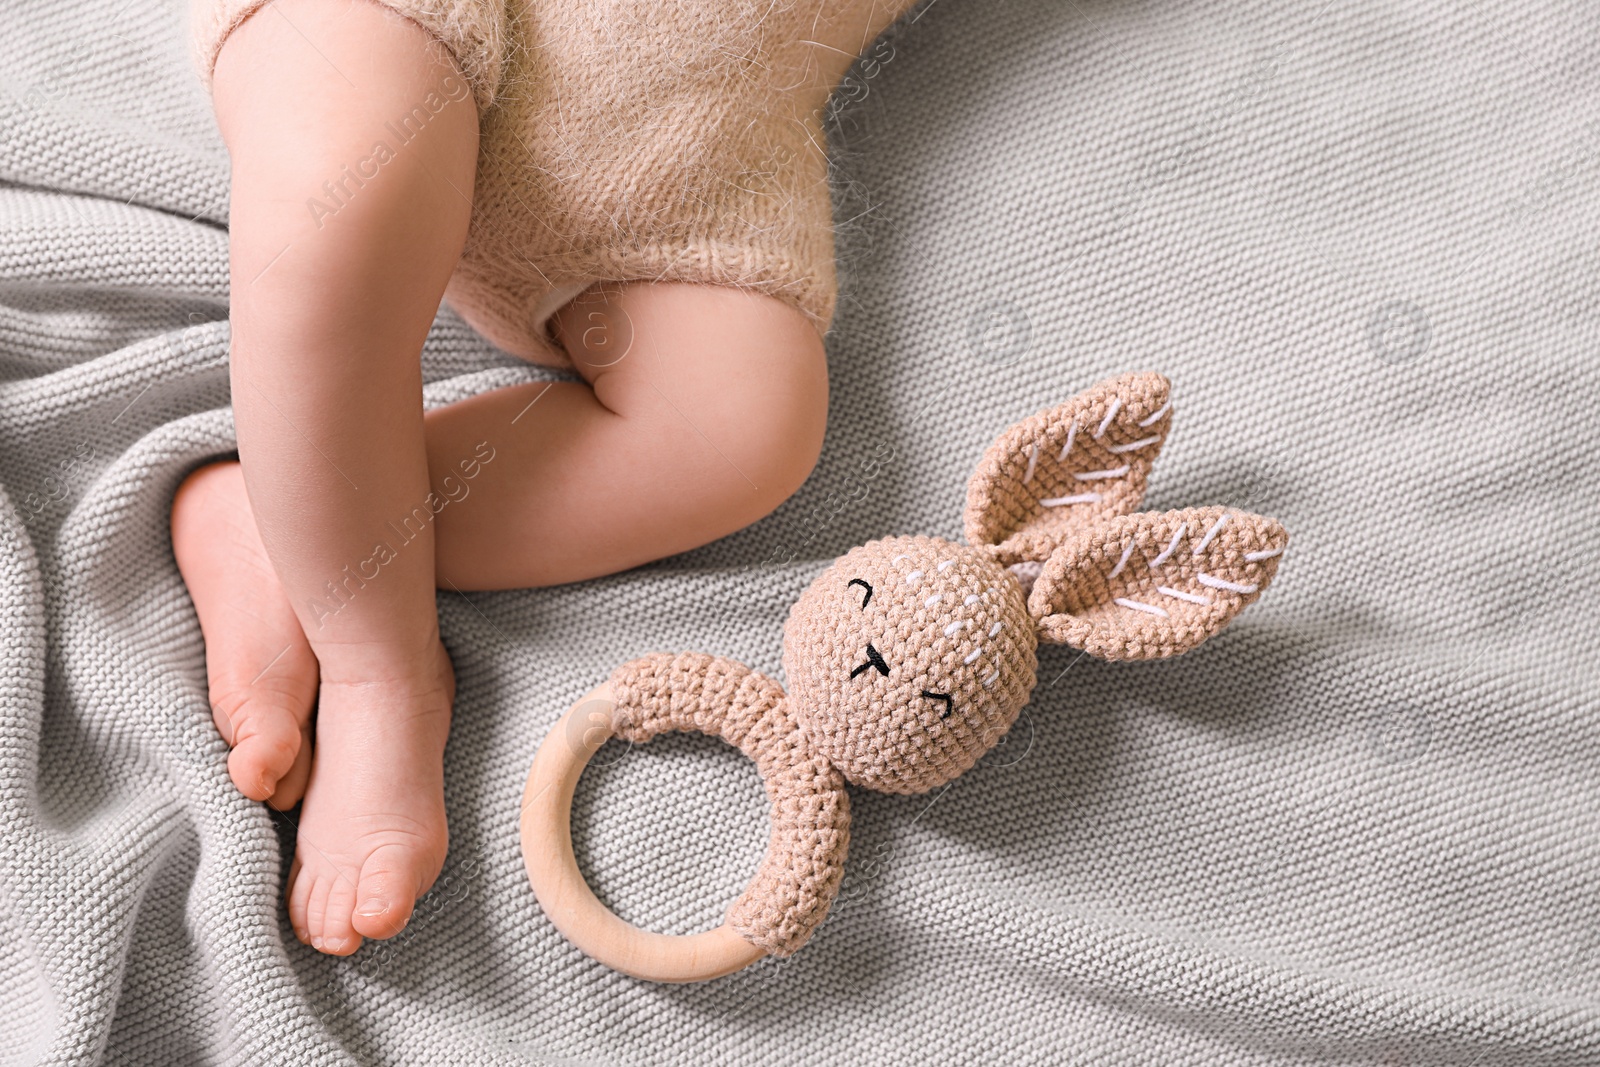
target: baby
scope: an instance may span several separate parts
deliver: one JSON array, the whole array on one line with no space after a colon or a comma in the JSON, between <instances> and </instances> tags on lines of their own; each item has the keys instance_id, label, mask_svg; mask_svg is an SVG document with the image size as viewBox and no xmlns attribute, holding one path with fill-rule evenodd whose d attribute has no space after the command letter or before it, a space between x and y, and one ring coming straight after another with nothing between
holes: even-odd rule
<instances>
[{"instance_id":1,"label":"baby","mask_svg":"<svg viewBox=\"0 0 1600 1067\"><path fill-rule=\"evenodd\" d=\"M454 694L453 668L440 642L434 592L545 586L609 574L710 542L767 515L808 477L822 445L828 397L823 345L837 293L821 110L852 62L913 0L195 0L195 42L230 158L231 378L240 460L204 466L184 480L172 505L172 545L202 626L215 723L232 749L228 771L241 792L281 810L302 803L287 902L300 940L340 956L402 929L448 851L441 768ZM419 351L442 298L498 347L536 363L573 368L584 382L528 382L422 412Z\"/></svg>"}]
</instances>

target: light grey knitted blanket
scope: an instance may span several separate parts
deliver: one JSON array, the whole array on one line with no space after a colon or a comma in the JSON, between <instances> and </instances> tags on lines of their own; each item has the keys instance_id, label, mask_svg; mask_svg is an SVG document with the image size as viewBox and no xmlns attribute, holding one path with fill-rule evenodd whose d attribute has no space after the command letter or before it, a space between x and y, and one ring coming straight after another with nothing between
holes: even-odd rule
<instances>
[{"instance_id":1,"label":"light grey knitted blanket","mask_svg":"<svg viewBox=\"0 0 1600 1067\"><path fill-rule=\"evenodd\" d=\"M662 564L568 588L439 598L461 689L445 768L453 848L443 877L402 936L338 961L295 943L280 903L292 826L234 792L207 708L200 632L170 553L166 510L184 472L233 446L227 387L226 156L186 57L178 5L0 2L0 1044L0 1063L1253 1064L1592 1064L1600 1062L1600 644L1595 623L1600 439L1600 35L1581 0L1498 6L1427 2L933 2L856 69L833 123L843 296L830 344L833 406L822 464L800 494L750 530ZM1232 504L1281 518L1295 538L1272 590L1214 642L1167 664L1102 664L1043 648L1040 687L1009 743L945 791L917 798L858 793L849 872L836 911L799 955L705 985L669 988L622 978L579 955L539 912L518 855L518 796L534 751L554 718L619 662L654 649L721 653L776 675L786 608L828 559L889 532L957 536L965 480L986 443L1007 425L1111 373L1158 369L1175 381L1176 431L1155 472L1150 507ZM627 919L672 933L713 926L765 847L765 802L753 767L715 740L678 736L597 756L574 810L578 852L599 893ZM535 375L443 312L424 355L431 404Z\"/></svg>"}]
</instances>

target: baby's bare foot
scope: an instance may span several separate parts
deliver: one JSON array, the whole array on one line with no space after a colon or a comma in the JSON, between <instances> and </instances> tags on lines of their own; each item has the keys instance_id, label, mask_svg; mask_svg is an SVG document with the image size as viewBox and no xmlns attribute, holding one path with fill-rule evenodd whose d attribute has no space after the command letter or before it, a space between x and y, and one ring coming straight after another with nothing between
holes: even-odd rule
<instances>
[{"instance_id":1,"label":"baby's bare foot","mask_svg":"<svg viewBox=\"0 0 1600 1067\"><path fill-rule=\"evenodd\" d=\"M385 650L319 649L322 669L315 756L298 830L297 852L290 877L289 912L295 933L303 942L332 955L347 955L360 947L363 937L388 938L405 926L417 898L431 887L442 866L448 844L443 795L443 757L455 688L452 668L443 647L435 643L431 655L405 659Z\"/></svg>"},{"instance_id":2,"label":"baby's bare foot","mask_svg":"<svg viewBox=\"0 0 1600 1067\"><path fill-rule=\"evenodd\" d=\"M318 665L257 532L238 462L211 464L192 473L177 490L170 517L174 554L196 608L205 642L210 701L218 730L233 749L228 761L230 776L243 794L283 811L301 800L311 768L310 716L318 685Z\"/></svg>"}]
</instances>

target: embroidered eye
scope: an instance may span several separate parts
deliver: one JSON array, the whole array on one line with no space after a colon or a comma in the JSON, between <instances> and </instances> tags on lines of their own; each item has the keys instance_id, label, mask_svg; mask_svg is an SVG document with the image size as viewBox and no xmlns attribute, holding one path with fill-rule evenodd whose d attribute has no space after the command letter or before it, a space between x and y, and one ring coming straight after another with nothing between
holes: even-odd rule
<instances>
[{"instance_id":1,"label":"embroidered eye","mask_svg":"<svg viewBox=\"0 0 1600 1067\"><path fill-rule=\"evenodd\" d=\"M944 705L944 709L940 714L941 719L948 717L953 707L953 698L948 694L925 690L921 692L921 696L936 701L942 701Z\"/></svg>"},{"instance_id":2,"label":"embroidered eye","mask_svg":"<svg viewBox=\"0 0 1600 1067\"><path fill-rule=\"evenodd\" d=\"M866 591L861 606L864 610L873 595L873 589L871 585L862 579L852 579L847 585L847 589L851 586L859 585Z\"/></svg>"}]
</instances>

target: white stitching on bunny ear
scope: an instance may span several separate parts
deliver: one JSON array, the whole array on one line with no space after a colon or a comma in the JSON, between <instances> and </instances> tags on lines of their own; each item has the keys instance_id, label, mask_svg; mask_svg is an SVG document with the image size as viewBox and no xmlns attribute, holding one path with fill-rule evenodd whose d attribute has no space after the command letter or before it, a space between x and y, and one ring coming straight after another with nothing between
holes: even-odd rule
<instances>
[{"instance_id":1,"label":"white stitching on bunny ear","mask_svg":"<svg viewBox=\"0 0 1600 1067\"><path fill-rule=\"evenodd\" d=\"M1051 507L1085 503L1096 503L1100 501L1102 494L1092 492L1080 494L1049 498L1042 498L1039 502L1042 506Z\"/></svg>"},{"instance_id":2,"label":"white stitching on bunny ear","mask_svg":"<svg viewBox=\"0 0 1600 1067\"><path fill-rule=\"evenodd\" d=\"M1030 482L1034 474L1040 449L1040 444L1036 441L1030 450L1027 470L1022 479L1024 484Z\"/></svg>"},{"instance_id":3,"label":"white stitching on bunny ear","mask_svg":"<svg viewBox=\"0 0 1600 1067\"><path fill-rule=\"evenodd\" d=\"M1172 403L1170 398L1163 406L1149 416L1138 423L1140 428L1147 428L1157 422L1171 409Z\"/></svg>"},{"instance_id":4,"label":"white stitching on bunny ear","mask_svg":"<svg viewBox=\"0 0 1600 1067\"><path fill-rule=\"evenodd\" d=\"M1074 442L1078 427L1076 419L1073 419L1069 425L1065 442L1057 458L1057 462L1064 462L1071 450Z\"/></svg>"},{"instance_id":5,"label":"white stitching on bunny ear","mask_svg":"<svg viewBox=\"0 0 1600 1067\"><path fill-rule=\"evenodd\" d=\"M1150 569L1158 569L1170 558L1187 529L1187 522L1180 522L1169 544L1150 564Z\"/></svg>"},{"instance_id":6,"label":"white stitching on bunny ear","mask_svg":"<svg viewBox=\"0 0 1600 1067\"><path fill-rule=\"evenodd\" d=\"M1113 578L1117 577L1122 571L1126 565L1138 543L1137 536L1129 541L1115 567L1107 577Z\"/></svg>"},{"instance_id":7,"label":"white stitching on bunny ear","mask_svg":"<svg viewBox=\"0 0 1600 1067\"><path fill-rule=\"evenodd\" d=\"M1107 446L1108 451L1116 454L1120 454L1141 449L1160 442L1163 439L1159 436L1152 436L1124 444Z\"/></svg>"},{"instance_id":8,"label":"white stitching on bunny ear","mask_svg":"<svg viewBox=\"0 0 1600 1067\"><path fill-rule=\"evenodd\" d=\"M1093 437L1097 440L1102 437L1123 405L1123 399L1119 396L1114 396L1099 427L1094 432Z\"/></svg>"},{"instance_id":9,"label":"white stitching on bunny ear","mask_svg":"<svg viewBox=\"0 0 1600 1067\"><path fill-rule=\"evenodd\" d=\"M1125 464L1119 467L1103 470L1084 472L1074 472L1072 476L1079 481L1105 480L1123 476L1131 469L1131 464Z\"/></svg>"},{"instance_id":10,"label":"white stitching on bunny ear","mask_svg":"<svg viewBox=\"0 0 1600 1067\"><path fill-rule=\"evenodd\" d=\"M1257 592L1259 587L1258 583L1237 583L1218 578L1203 572L1196 574L1197 581L1206 586L1227 591L1239 593L1252 593Z\"/></svg>"},{"instance_id":11,"label":"white stitching on bunny ear","mask_svg":"<svg viewBox=\"0 0 1600 1067\"><path fill-rule=\"evenodd\" d=\"M1192 555L1197 556L1201 554L1227 522L1230 517L1229 513L1224 513L1212 525L1193 549Z\"/></svg>"}]
</instances>

